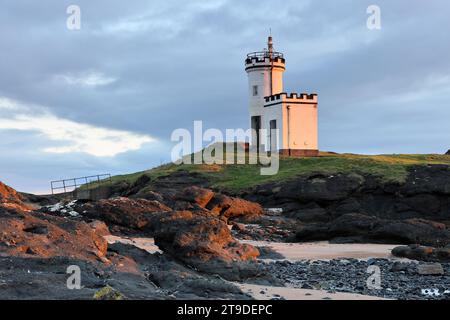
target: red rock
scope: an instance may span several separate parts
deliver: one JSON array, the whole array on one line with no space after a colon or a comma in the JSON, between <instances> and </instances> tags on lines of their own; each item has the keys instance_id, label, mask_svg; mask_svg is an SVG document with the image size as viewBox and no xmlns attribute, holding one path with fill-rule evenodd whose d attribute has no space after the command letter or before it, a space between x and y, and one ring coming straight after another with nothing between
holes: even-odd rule
<instances>
[{"instance_id":1,"label":"red rock","mask_svg":"<svg viewBox=\"0 0 450 320\"><path fill-rule=\"evenodd\" d=\"M206 208L215 213L230 219L246 216L255 216L264 214L263 208L259 204L242 199L238 198L231 197L220 194L216 194L207 206Z\"/></svg>"},{"instance_id":2,"label":"red rock","mask_svg":"<svg viewBox=\"0 0 450 320\"><path fill-rule=\"evenodd\" d=\"M176 200L180 200L198 204L199 206L204 208L211 200L214 196L216 194L212 191L208 189L201 188L194 186L183 189L179 194L176 195Z\"/></svg>"},{"instance_id":3,"label":"red rock","mask_svg":"<svg viewBox=\"0 0 450 320\"><path fill-rule=\"evenodd\" d=\"M0 182L0 203L20 203L22 202L22 198L18 192L12 188Z\"/></svg>"},{"instance_id":4,"label":"red rock","mask_svg":"<svg viewBox=\"0 0 450 320\"><path fill-rule=\"evenodd\" d=\"M159 248L168 253L188 263L197 265L212 260L220 260L224 262L241 261L254 260L259 254L258 250L251 246L242 244L234 240L228 227L224 221L210 216L188 211L178 211L161 215L156 219L152 221L155 241Z\"/></svg>"},{"instance_id":5,"label":"red rock","mask_svg":"<svg viewBox=\"0 0 450 320\"><path fill-rule=\"evenodd\" d=\"M14 256L27 256L32 255L47 258L61 256L71 257L83 260L89 260L93 261L105 256L107 249L107 243L105 239L97 233L86 223L53 216L42 213L30 212L24 212L8 209L0 208L0 252L7 255Z\"/></svg>"}]
</instances>

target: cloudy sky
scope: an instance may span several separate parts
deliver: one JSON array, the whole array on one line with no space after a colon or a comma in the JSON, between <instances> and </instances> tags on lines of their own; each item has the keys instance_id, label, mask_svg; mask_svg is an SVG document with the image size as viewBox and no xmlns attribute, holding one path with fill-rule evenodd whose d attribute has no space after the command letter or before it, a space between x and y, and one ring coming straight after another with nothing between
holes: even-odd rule
<instances>
[{"instance_id":1,"label":"cloudy sky","mask_svg":"<svg viewBox=\"0 0 450 320\"><path fill-rule=\"evenodd\" d=\"M176 128L191 128L194 120L202 120L207 128L245 128L247 124L247 80L243 65L246 53L263 49L270 27L274 36L275 48L286 55L285 91L319 93L320 149L340 152L371 153L444 153L450 146L450 79L449 2L445 0L386 1L312 0L271 1L213 0L165 1L143 0L124 1L114 0L1 0L0 10L0 180L22 191L47 193L50 180L108 172L114 174L143 170L170 160L170 134ZM66 23L68 6L74 4L81 8L81 30L68 30ZM381 8L381 30L369 30L366 25L368 6L373 4Z\"/></svg>"}]
</instances>

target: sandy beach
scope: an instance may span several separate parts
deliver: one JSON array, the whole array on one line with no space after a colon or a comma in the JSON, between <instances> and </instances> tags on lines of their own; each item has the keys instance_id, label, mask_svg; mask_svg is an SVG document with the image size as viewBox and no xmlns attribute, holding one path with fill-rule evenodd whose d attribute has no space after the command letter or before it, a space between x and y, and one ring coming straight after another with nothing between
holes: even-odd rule
<instances>
[{"instance_id":1,"label":"sandy beach","mask_svg":"<svg viewBox=\"0 0 450 320\"><path fill-rule=\"evenodd\" d=\"M250 241L242 240L241 243L246 243L258 247L269 247L277 253L281 254L286 260L292 261L311 260L311 261L318 260L344 259L349 258L364 260L371 258L387 258L391 259L395 258L391 254L391 250L398 245L374 244L332 244L328 242L292 243L286 243L262 241ZM150 253L161 252L154 242L154 238L138 238L132 237L128 238L109 235L104 237L110 244L118 242L133 245ZM263 259L267 261L272 259Z\"/></svg>"},{"instance_id":2,"label":"sandy beach","mask_svg":"<svg viewBox=\"0 0 450 320\"><path fill-rule=\"evenodd\" d=\"M282 255L287 260L291 261L312 260L324 260L353 258L355 259L366 260L370 258L393 258L390 252L396 245L366 244L331 244L327 242L295 243L283 243L260 241L241 241L259 247L269 247L276 252ZM379 297L358 294L337 292L331 293L324 290L305 289L286 287L279 287L240 283L232 283L240 288L243 292L248 294L257 300L283 299L288 300L383 300ZM133 245L150 253L161 252L154 242L153 238L125 238L111 235L105 237L109 243L114 243L118 242ZM269 262L271 259L263 259Z\"/></svg>"},{"instance_id":3,"label":"sandy beach","mask_svg":"<svg viewBox=\"0 0 450 320\"><path fill-rule=\"evenodd\" d=\"M338 292L334 293L330 293L324 290L314 290L284 287L263 286L259 285L235 283L244 293L247 293L257 300L270 300L275 298L287 300L386 300L379 297L348 293L342 293Z\"/></svg>"},{"instance_id":4,"label":"sandy beach","mask_svg":"<svg viewBox=\"0 0 450 320\"><path fill-rule=\"evenodd\" d=\"M285 259L290 261L311 260L320 260L343 259L351 258L363 260L366 260L370 258L394 258L391 254L391 250L398 245L382 244L332 244L328 242L291 243L285 243L261 241L240 241L258 247L269 247L276 252L282 255Z\"/></svg>"}]
</instances>

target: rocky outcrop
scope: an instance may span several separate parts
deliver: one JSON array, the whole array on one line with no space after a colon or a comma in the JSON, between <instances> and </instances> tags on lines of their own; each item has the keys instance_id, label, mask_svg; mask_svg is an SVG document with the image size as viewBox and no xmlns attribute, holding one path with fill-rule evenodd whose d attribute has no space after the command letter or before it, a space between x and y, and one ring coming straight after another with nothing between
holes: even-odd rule
<instances>
[{"instance_id":1,"label":"rocky outcrop","mask_svg":"<svg viewBox=\"0 0 450 320\"><path fill-rule=\"evenodd\" d=\"M101 222L91 225L84 222L70 220L63 218L54 216L39 212L35 212L22 202L22 196L15 190L3 184L0 184L0 252L7 255L19 257L35 257L48 258L62 256L66 256L83 260L96 261L103 261L107 250L107 242L98 231L107 232Z\"/></svg>"},{"instance_id":2,"label":"rocky outcrop","mask_svg":"<svg viewBox=\"0 0 450 320\"><path fill-rule=\"evenodd\" d=\"M22 197L17 191L10 187L0 182L0 204L11 203L19 203L19 205L22 201Z\"/></svg>"},{"instance_id":3,"label":"rocky outcrop","mask_svg":"<svg viewBox=\"0 0 450 320\"><path fill-rule=\"evenodd\" d=\"M240 244L233 239L225 222L206 212L176 212L156 201L120 198L91 202L73 201L44 208L40 212L20 209L20 195L10 188L4 188L0 210L0 273L2 277L0 299L115 299L119 294L122 299L205 299L209 298L232 299L249 299L237 287L214 276L202 275L192 269L204 270L212 274L219 274L231 280L237 280L244 276L254 276L258 268L245 262L252 260L259 252L252 247ZM103 236L110 234L104 222L92 218L103 219L113 226L120 224L156 235L156 241L167 254L152 254L128 245L114 244L109 246ZM82 273L82 288L78 290L66 290L67 272L69 266L78 266ZM19 207L10 207L13 202Z\"/></svg>"},{"instance_id":4,"label":"rocky outcrop","mask_svg":"<svg viewBox=\"0 0 450 320\"><path fill-rule=\"evenodd\" d=\"M74 221L63 218L56 217L41 213L27 212L0 208L0 252L11 256L32 257L40 257L47 258L59 256L67 256L84 260L103 260L107 249L107 242L92 226L84 222Z\"/></svg>"},{"instance_id":5,"label":"rocky outcrop","mask_svg":"<svg viewBox=\"0 0 450 320\"><path fill-rule=\"evenodd\" d=\"M380 219L380 218L358 214L346 214L330 222L305 225L299 229L296 235L296 241L330 240L337 242L376 242L406 244L417 243L425 245L443 246L450 243L450 232L444 224L421 219L393 220Z\"/></svg>"},{"instance_id":6,"label":"rocky outcrop","mask_svg":"<svg viewBox=\"0 0 450 320\"><path fill-rule=\"evenodd\" d=\"M263 209L259 203L252 202L239 198L226 196L221 194L215 194L215 195L206 207L210 211L227 219L243 218L244 217L250 219L260 215L264 214Z\"/></svg>"},{"instance_id":7,"label":"rocky outcrop","mask_svg":"<svg viewBox=\"0 0 450 320\"><path fill-rule=\"evenodd\" d=\"M28 257L0 254L0 266L1 282L0 299L4 300L17 299L31 299L35 300L50 299L81 299L85 300L102 298L110 299L116 296L107 294L99 297L99 293L119 292L123 299L141 300L156 299L160 300L187 299L197 300L202 299L250 299L235 286L213 275L203 275L178 263L166 255L152 254L130 245L118 244L111 244L106 254L106 259L111 262L107 264L93 261L81 260L65 256L42 258L38 256ZM69 276L66 272L68 266L76 266L80 268L82 277L82 285L80 289L69 291L66 285ZM110 288L105 292L101 288Z\"/></svg>"},{"instance_id":8,"label":"rocky outcrop","mask_svg":"<svg viewBox=\"0 0 450 320\"><path fill-rule=\"evenodd\" d=\"M152 231L156 243L160 249L189 265L193 266L199 270L211 273L217 273L230 280L237 280L243 277L254 276L256 271L251 264L245 266L245 262L254 260L259 255L259 251L252 246L240 243L232 237L230 230L225 222L213 216L202 213L194 213L190 211L179 211L165 214L156 215L152 222Z\"/></svg>"},{"instance_id":9,"label":"rocky outcrop","mask_svg":"<svg viewBox=\"0 0 450 320\"><path fill-rule=\"evenodd\" d=\"M132 199L121 197L117 198L107 199L96 202L89 202L75 209L84 216L94 219L102 220L111 225L116 225L137 230L144 230L148 225L151 214L158 212L168 212L173 210L156 200Z\"/></svg>"},{"instance_id":10,"label":"rocky outcrop","mask_svg":"<svg viewBox=\"0 0 450 320\"><path fill-rule=\"evenodd\" d=\"M247 201L233 198L221 197L222 201L218 201L214 204L214 208L222 204L223 210L212 211L200 206L207 206L215 198L220 196L209 190L197 188L185 189L181 195L174 196L178 199L173 205L177 207L187 207L192 210L174 210L155 200L135 199L121 197L87 203L75 201L65 205L56 206L59 212L53 206L42 210L50 211L55 215L67 214L74 216L70 213L74 210L79 214L73 219L95 219L105 221L113 231L130 233L137 232L142 236L153 237L157 246L165 253L186 264L206 272L219 274L228 279L238 280L244 277L257 275L260 271L251 263L259 254L257 249L249 245L242 244L234 239L227 223L229 218L249 214L259 213L263 210L257 205L253 205ZM99 233L104 228L95 226ZM248 206L239 207L240 202Z\"/></svg>"},{"instance_id":11,"label":"rocky outcrop","mask_svg":"<svg viewBox=\"0 0 450 320\"><path fill-rule=\"evenodd\" d=\"M157 246L165 253L187 264L205 272L217 273L228 279L236 280L246 276L253 276L260 271L253 269L253 265L246 262L255 260L259 253L257 249L249 245L241 244L233 238L226 220L233 214L227 215L228 210L232 209L231 213L237 214L236 200L232 199L228 205L223 206L224 210L214 212L201 207L207 205L216 195L209 190L197 188L189 188L176 197L179 201L185 202L190 205L192 210L175 211L157 201L152 201L141 199L117 198L84 204L76 209L85 217L104 220L111 226L119 225L131 229L137 230L149 237L153 237ZM244 206L239 214L245 214L249 208Z\"/></svg>"},{"instance_id":12,"label":"rocky outcrop","mask_svg":"<svg viewBox=\"0 0 450 320\"><path fill-rule=\"evenodd\" d=\"M3 208L7 208L21 210L25 210L25 211L30 209L30 206L26 205L23 200L24 200L23 196L15 190L12 188L0 182L0 210L3 206Z\"/></svg>"},{"instance_id":13,"label":"rocky outcrop","mask_svg":"<svg viewBox=\"0 0 450 320\"><path fill-rule=\"evenodd\" d=\"M401 246L397 247L392 250L392 254L395 256L405 258L422 261L441 262L450 262L450 246L443 248L438 248L428 247L416 245L410 245L408 246Z\"/></svg>"},{"instance_id":14,"label":"rocky outcrop","mask_svg":"<svg viewBox=\"0 0 450 320\"><path fill-rule=\"evenodd\" d=\"M194 204L209 211L216 216L223 218L225 220L246 217L250 219L257 216L264 214L263 208L257 203L248 201L240 198L232 197L220 193L216 193L209 189L206 189L195 186L190 186L192 187L185 188L175 195L175 200L179 200L193 204Z\"/></svg>"},{"instance_id":15,"label":"rocky outcrop","mask_svg":"<svg viewBox=\"0 0 450 320\"><path fill-rule=\"evenodd\" d=\"M428 165L426 166L411 166L405 182L386 182L375 175L360 174L356 173L327 175L323 174L312 174L294 178L292 180L266 184L257 187L242 194L245 199L259 203L266 207L282 207L285 215L296 218L302 222L324 222L331 221L344 214L357 212L364 215L387 219L401 219L421 218L434 221L450 222L450 168L445 165Z\"/></svg>"}]
</instances>

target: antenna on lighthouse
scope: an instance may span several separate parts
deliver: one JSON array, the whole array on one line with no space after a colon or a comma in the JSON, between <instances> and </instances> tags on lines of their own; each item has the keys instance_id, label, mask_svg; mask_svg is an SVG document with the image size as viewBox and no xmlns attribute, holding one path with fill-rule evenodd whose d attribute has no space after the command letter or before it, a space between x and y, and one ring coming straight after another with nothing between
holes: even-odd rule
<instances>
[{"instance_id":1,"label":"antenna on lighthouse","mask_svg":"<svg viewBox=\"0 0 450 320\"><path fill-rule=\"evenodd\" d=\"M269 30L268 44L268 48L269 56L272 57L273 53L273 41L271 31L271 27Z\"/></svg>"}]
</instances>

